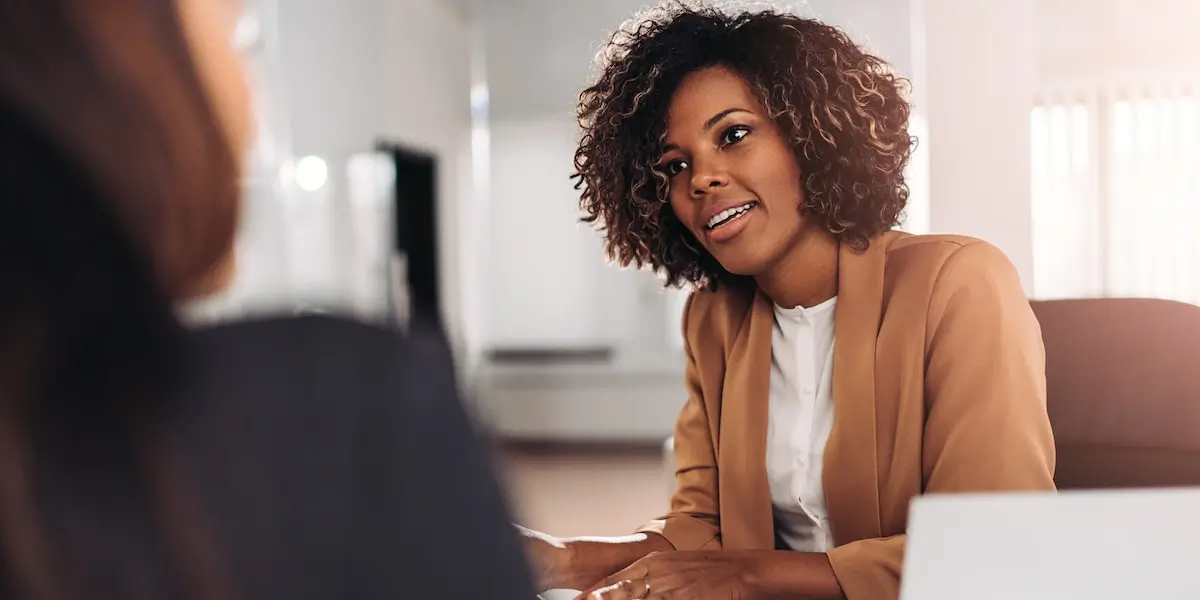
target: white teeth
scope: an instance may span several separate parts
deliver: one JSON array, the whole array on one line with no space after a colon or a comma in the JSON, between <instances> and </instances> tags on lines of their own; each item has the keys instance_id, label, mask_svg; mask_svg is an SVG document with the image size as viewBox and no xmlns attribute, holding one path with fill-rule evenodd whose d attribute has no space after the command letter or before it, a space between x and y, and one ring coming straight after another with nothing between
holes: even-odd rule
<instances>
[{"instance_id":1,"label":"white teeth","mask_svg":"<svg viewBox=\"0 0 1200 600\"><path fill-rule=\"evenodd\" d=\"M747 211L755 204L751 202L738 207L731 208L721 212L714 216L708 221L707 226L710 230L737 216Z\"/></svg>"}]
</instances>

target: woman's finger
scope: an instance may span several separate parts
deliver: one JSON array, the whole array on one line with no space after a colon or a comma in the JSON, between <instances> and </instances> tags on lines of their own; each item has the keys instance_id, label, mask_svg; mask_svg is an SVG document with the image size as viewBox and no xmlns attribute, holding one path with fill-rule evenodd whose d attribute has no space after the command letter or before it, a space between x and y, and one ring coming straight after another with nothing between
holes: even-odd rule
<instances>
[{"instance_id":1,"label":"woman's finger","mask_svg":"<svg viewBox=\"0 0 1200 600\"><path fill-rule=\"evenodd\" d=\"M640 580L636 581L627 579L623 579L614 583L593 590L584 594L579 600L638 600L646 598L649 593L649 584Z\"/></svg>"},{"instance_id":2,"label":"woman's finger","mask_svg":"<svg viewBox=\"0 0 1200 600\"><path fill-rule=\"evenodd\" d=\"M616 584L619 580L615 575L607 578L589 587L574 598L574 600L589 600L596 597L595 594L600 593Z\"/></svg>"},{"instance_id":3,"label":"woman's finger","mask_svg":"<svg viewBox=\"0 0 1200 600\"><path fill-rule=\"evenodd\" d=\"M598 582L576 597L575 600L642 600L648 597L650 589L650 579L649 568L647 564L648 558L644 558L630 566Z\"/></svg>"}]
</instances>

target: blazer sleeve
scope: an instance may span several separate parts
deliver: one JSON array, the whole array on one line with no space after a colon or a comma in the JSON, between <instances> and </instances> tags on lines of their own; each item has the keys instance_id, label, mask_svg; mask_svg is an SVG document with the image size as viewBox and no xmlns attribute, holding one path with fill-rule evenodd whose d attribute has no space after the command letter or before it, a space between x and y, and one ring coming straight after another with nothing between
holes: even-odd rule
<instances>
[{"instance_id":1,"label":"blazer sleeve","mask_svg":"<svg viewBox=\"0 0 1200 600\"><path fill-rule=\"evenodd\" d=\"M690 324L693 320L695 293L688 297L683 319L684 348L687 360L685 381L688 397L675 426L674 451L676 463L676 488L672 496L670 512L661 518L647 523L638 531L662 535L678 550L719 549L721 544L718 508L717 463L707 410L700 381L700 374L691 345Z\"/></svg>"},{"instance_id":2,"label":"blazer sleeve","mask_svg":"<svg viewBox=\"0 0 1200 600\"><path fill-rule=\"evenodd\" d=\"M1054 490L1055 449L1046 406L1045 359L1040 329L1014 268L999 249L979 241L962 246L948 257L935 282L929 307L926 337L925 401L926 421L923 436L923 493ZM833 549L828 556L848 600L898 598L905 541L904 534L889 538L861 540Z\"/></svg>"}]
</instances>

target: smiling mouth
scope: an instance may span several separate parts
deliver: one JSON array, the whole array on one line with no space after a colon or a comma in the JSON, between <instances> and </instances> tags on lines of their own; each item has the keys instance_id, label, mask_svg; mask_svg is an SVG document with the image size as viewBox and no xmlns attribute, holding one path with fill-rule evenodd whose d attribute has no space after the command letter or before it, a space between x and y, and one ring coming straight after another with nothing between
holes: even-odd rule
<instances>
[{"instance_id":1,"label":"smiling mouth","mask_svg":"<svg viewBox=\"0 0 1200 600\"><path fill-rule=\"evenodd\" d=\"M723 211L712 217L705 226L707 230L711 231L732 223L747 213L752 209L757 206L757 202L752 201L737 207L730 208Z\"/></svg>"}]
</instances>

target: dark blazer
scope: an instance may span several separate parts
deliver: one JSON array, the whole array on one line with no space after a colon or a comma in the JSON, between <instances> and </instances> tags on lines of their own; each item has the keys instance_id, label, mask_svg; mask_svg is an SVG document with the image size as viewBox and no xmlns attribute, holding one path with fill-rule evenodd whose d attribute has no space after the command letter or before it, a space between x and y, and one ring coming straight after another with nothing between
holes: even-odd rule
<instances>
[{"instance_id":1,"label":"dark blazer","mask_svg":"<svg viewBox=\"0 0 1200 600\"><path fill-rule=\"evenodd\" d=\"M437 337L405 338L396 333L329 317L300 317L230 325L188 334L181 393L169 419L170 439L198 499L199 515L237 599L534 599L523 556L489 460L458 399L449 350ZM89 582L87 596L113 598L186 598L160 541L162 532L146 517L146 502L135 486L112 486L119 473L85 492L59 490L55 522L59 539L92 540L93 548L64 548L63 553L86 552L85 573L71 573ZM70 522L81 511L104 511L108 518L85 517L74 522L97 530L84 534Z\"/></svg>"}]
</instances>

